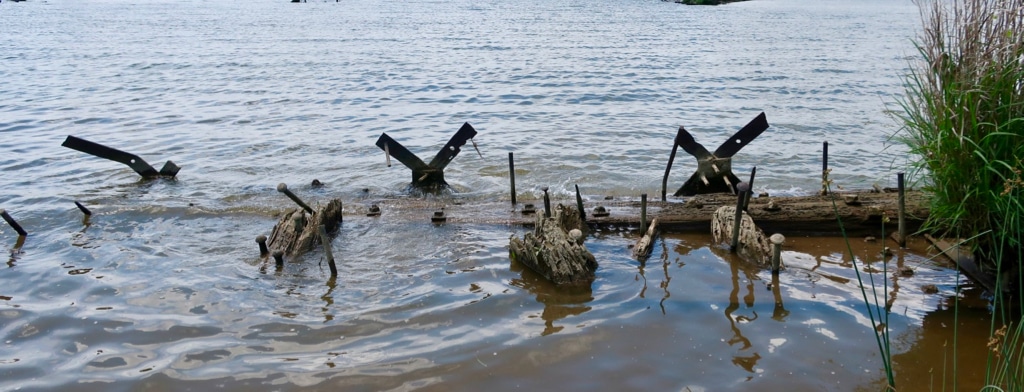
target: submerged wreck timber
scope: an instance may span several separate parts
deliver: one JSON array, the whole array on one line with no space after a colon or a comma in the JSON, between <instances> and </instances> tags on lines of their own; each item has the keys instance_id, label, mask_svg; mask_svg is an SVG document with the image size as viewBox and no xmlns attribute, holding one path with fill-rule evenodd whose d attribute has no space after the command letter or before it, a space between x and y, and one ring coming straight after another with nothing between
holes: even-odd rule
<instances>
[{"instance_id":1,"label":"submerged wreck timber","mask_svg":"<svg viewBox=\"0 0 1024 392\"><path fill-rule=\"evenodd\" d=\"M842 233L839 222L848 235L878 235L884 223L886 232L895 232L897 227L898 194L894 192L860 191L824 195L769 197L755 197L750 200L747 211L762 229L769 233L820 235L837 235ZM533 204L519 203L514 210L508 202L481 202L455 199L432 200L399 198L370 200L350 203L346 208L346 215L367 215L373 206L379 207L380 215L372 219L399 220L422 220L425 224L436 211L443 210L449 224L500 224L516 226L534 226L536 219L532 214L543 214L543 207L524 214ZM729 194L709 194L688 197L680 201L648 202L646 213L649 219L657 218L660 230L667 232L709 232L715 211L721 206L736 205L736 196ZM642 205L640 200L601 200L585 201L586 221L591 228L637 228L641 225ZM926 196L918 190L905 193L906 228L910 233L917 229L928 215ZM608 216L591 213L598 208L608 211ZM571 199L551 201L572 204Z\"/></svg>"}]
</instances>

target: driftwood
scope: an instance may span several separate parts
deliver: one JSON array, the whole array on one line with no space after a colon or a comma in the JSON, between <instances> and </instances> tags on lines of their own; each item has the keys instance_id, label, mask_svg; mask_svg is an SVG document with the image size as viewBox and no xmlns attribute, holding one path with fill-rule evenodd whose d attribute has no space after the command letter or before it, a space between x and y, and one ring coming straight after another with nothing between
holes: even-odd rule
<instances>
[{"instance_id":1,"label":"driftwood","mask_svg":"<svg viewBox=\"0 0 1024 392\"><path fill-rule=\"evenodd\" d=\"M293 209L286 212L274 227L268 241L268 247L272 250L280 250L290 257L295 257L312 250L320 240L319 231L319 226L324 225L327 233L334 233L342 219L342 202L338 199L333 199L324 206L319 206L312 214L308 214L302 208Z\"/></svg>"},{"instance_id":2,"label":"driftwood","mask_svg":"<svg viewBox=\"0 0 1024 392\"><path fill-rule=\"evenodd\" d=\"M736 251L743 257L762 266L770 266L773 252L769 239L761 229L757 227L752 218L746 212L742 212L740 227L738 235L739 239ZM731 244L736 211L736 206L723 206L716 211L712 220L712 232L713 238L716 243L726 242Z\"/></svg>"},{"instance_id":3,"label":"driftwood","mask_svg":"<svg viewBox=\"0 0 1024 392\"><path fill-rule=\"evenodd\" d=\"M583 225L578 212L574 207L558 205L551 218L545 218L540 214L536 217L537 221L533 232L527 233L521 241L513 235L510 239L510 251L512 259L526 266L558 285L589 285L594 281L597 261L583 244Z\"/></svg>"},{"instance_id":4,"label":"driftwood","mask_svg":"<svg viewBox=\"0 0 1024 392\"><path fill-rule=\"evenodd\" d=\"M641 259L648 257L652 250L651 248L657 234L659 220L655 217L651 222L646 232L634 247L633 252L634 258Z\"/></svg>"}]
</instances>

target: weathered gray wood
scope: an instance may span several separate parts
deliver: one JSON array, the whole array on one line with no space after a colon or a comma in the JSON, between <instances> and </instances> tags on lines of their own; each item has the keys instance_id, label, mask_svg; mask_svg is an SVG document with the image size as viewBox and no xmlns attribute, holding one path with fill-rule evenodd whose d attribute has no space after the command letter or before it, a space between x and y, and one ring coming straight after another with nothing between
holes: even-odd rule
<instances>
[{"instance_id":1,"label":"weathered gray wood","mask_svg":"<svg viewBox=\"0 0 1024 392\"><path fill-rule=\"evenodd\" d=\"M318 227L323 224L327 232L332 233L336 231L339 223L342 222L342 212L343 206L340 199L333 199L328 203L315 209L313 214L308 214L302 209L292 209L286 212L274 227L268 241L268 248L276 250L280 250L290 257L295 257L312 250L319 241Z\"/></svg>"},{"instance_id":2,"label":"weathered gray wood","mask_svg":"<svg viewBox=\"0 0 1024 392\"><path fill-rule=\"evenodd\" d=\"M534 231L526 234L522 240L512 236L510 240L510 253L512 259L526 266L558 285L589 285L594 281L597 262L595 258L583 244L583 226L578 212L574 207L558 205L552 217L548 218L538 215Z\"/></svg>"},{"instance_id":3,"label":"weathered gray wood","mask_svg":"<svg viewBox=\"0 0 1024 392\"><path fill-rule=\"evenodd\" d=\"M640 239L634 247L633 252L634 258L641 259L648 257L652 250L652 246L657 234L659 219L655 217L651 222L645 234Z\"/></svg>"},{"instance_id":4,"label":"weathered gray wood","mask_svg":"<svg viewBox=\"0 0 1024 392\"><path fill-rule=\"evenodd\" d=\"M739 228L737 252L742 257L762 266L770 266L772 247L768 238L762 230L758 228L749 214L743 211ZM724 206L715 211L712 221L712 232L713 238L716 243L726 242L731 243L736 211L736 206Z\"/></svg>"}]
</instances>

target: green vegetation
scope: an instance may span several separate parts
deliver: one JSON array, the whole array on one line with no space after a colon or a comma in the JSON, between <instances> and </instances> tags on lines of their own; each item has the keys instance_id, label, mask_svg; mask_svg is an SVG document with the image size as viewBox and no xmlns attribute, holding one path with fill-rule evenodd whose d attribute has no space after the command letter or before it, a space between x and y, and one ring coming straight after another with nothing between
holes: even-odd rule
<instances>
[{"instance_id":1,"label":"green vegetation","mask_svg":"<svg viewBox=\"0 0 1024 392\"><path fill-rule=\"evenodd\" d=\"M1021 351L1024 340L1024 280L1021 268L1024 255L1024 181L1021 176L1024 165L1024 0L919 0L924 30L916 43L920 56L905 78L906 93L900 102L903 110L898 116L903 126L897 137L909 147L916 160L914 167L925 179L925 187L931 196L931 213L923 229L950 237L970 239L971 251L983 275L992 278L994 312L990 329L990 352L985 390L1024 391L1024 362ZM956 343L954 339L952 374L956 385Z\"/></svg>"},{"instance_id":2,"label":"green vegetation","mask_svg":"<svg viewBox=\"0 0 1024 392\"><path fill-rule=\"evenodd\" d=\"M926 187L931 195L931 214L926 224L926 230L965 239L988 231L992 234L977 237L972 250L983 272L997 279L997 301L1002 301L1007 289L1015 287L1018 295L1022 285L1020 269L1024 234L1024 182L1021 175L1024 164L1024 0L958 0L951 2L930 0L920 3L925 30L916 45L922 58L911 66L910 74L906 78L906 93L901 102L903 113L899 115L903 125L899 139L906 143L917 160L915 167L930 178Z\"/></svg>"}]
</instances>

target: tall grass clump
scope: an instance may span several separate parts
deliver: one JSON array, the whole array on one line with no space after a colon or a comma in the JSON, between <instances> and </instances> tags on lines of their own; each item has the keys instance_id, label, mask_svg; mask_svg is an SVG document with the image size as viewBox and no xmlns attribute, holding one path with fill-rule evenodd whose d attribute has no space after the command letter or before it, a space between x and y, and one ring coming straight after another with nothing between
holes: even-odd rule
<instances>
[{"instance_id":1,"label":"tall grass clump","mask_svg":"<svg viewBox=\"0 0 1024 392\"><path fill-rule=\"evenodd\" d=\"M915 0L921 11L923 31L915 43L920 56L910 64L910 71L904 79L906 92L900 101L903 111L898 115L902 128L896 137L910 147L915 167L925 180L925 187L931 197L930 214L923 230L960 238L974 237L970 249L983 274L994 278L993 306L995 311L988 333L994 344L988 367L988 386L997 390L1024 390L1024 363L1021 359L1022 318L1024 310L1024 275L1022 268L1024 232L1024 182L1022 174L1024 167L1024 0Z\"/></svg>"},{"instance_id":2,"label":"tall grass clump","mask_svg":"<svg viewBox=\"0 0 1024 392\"><path fill-rule=\"evenodd\" d=\"M924 229L964 239L991 230L991 235L978 236L971 250L984 273L998 279L997 302L1006 288L1015 287L1018 300L1023 286L1021 278L1022 239L1024 235L1024 185L1021 174L1024 160L1024 0L918 0L923 23L923 32L915 43L920 56L911 66L905 79L906 94L901 98L902 113L897 114L903 126L897 137L907 145L915 159L914 166L927 178L925 187L931 197L931 211Z\"/></svg>"}]
</instances>

